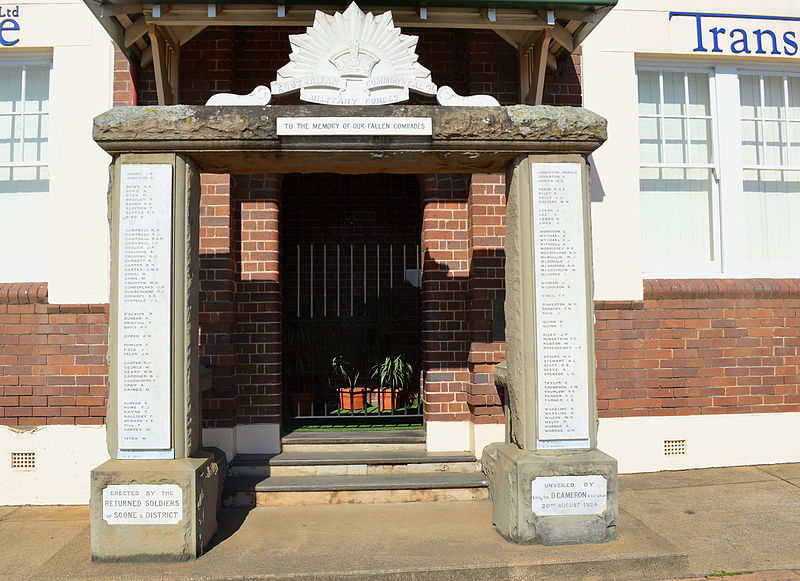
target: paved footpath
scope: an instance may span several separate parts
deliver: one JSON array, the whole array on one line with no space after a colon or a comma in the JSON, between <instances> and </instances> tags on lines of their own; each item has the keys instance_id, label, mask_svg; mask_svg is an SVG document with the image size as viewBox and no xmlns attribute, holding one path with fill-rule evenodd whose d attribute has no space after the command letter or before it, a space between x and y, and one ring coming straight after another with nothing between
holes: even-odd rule
<instances>
[{"instance_id":1,"label":"paved footpath","mask_svg":"<svg viewBox=\"0 0 800 581\"><path fill-rule=\"evenodd\" d=\"M796 570L785 569L781 570L763 571L747 573L734 573L720 572L700 577L695 577L679 579L661 580L664 581L700 581L712 579L721 580L729 579L732 581L796 581L800 580L800 569Z\"/></svg>"},{"instance_id":2,"label":"paved footpath","mask_svg":"<svg viewBox=\"0 0 800 581\"><path fill-rule=\"evenodd\" d=\"M737 581L800 581L800 463L625 475L620 478L619 540L601 545L550 547L513 545L502 540L491 528L491 504L487 501L365 505L339 505L224 510L220 516L220 530L207 553L197 560L180 563L92 563L89 558L88 507L0 507L0 580L5 581L243 581L248 580L335 581L424 581L621 580L730 579Z\"/></svg>"}]
</instances>

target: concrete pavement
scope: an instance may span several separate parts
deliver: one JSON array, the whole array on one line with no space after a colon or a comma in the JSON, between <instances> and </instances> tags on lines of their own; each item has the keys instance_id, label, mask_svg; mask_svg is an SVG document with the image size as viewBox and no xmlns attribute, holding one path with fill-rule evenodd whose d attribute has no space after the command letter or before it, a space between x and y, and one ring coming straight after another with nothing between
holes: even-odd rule
<instances>
[{"instance_id":1,"label":"concrete pavement","mask_svg":"<svg viewBox=\"0 0 800 581\"><path fill-rule=\"evenodd\" d=\"M90 563L88 513L87 507L0 507L0 579L12 581L93 580L205 580L288 579L295 581L317 579L380 580L601 579L670 579L760 571L752 576L733 576L740 581L800 581L800 528L800 464L775 465L629 475L620 477L620 540L608 544L560 547L514 546L504 541L491 529L491 506L487 501L373 505L345 505L227 510L221 515L221 529L209 551L198 560L184 563Z\"/></svg>"}]
</instances>

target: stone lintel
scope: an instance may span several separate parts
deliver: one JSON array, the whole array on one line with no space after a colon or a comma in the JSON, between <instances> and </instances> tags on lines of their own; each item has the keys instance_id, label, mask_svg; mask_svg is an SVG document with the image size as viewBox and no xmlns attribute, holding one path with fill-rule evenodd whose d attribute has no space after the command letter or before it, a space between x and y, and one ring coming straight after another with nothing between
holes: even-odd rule
<instances>
[{"instance_id":1,"label":"stone lintel","mask_svg":"<svg viewBox=\"0 0 800 581\"><path fill-rule=\"evenodd\" d=\"M449 107L418 105L400 105L336 107L320 105L281 105L260 107L178 106L116 107L97 117L94 123L94 140L110 154L172 152L189 154L201 171L222 173L301 172L371 173L500 172L517 156L535 153L577 153L588 155L603 143L607 136L605 119L583 108L517 105L506 107ZM277 136L276 120L280 117L383 117L398 118L413 117L432 118L433 136Z\"/></svg>"}]
</instances>

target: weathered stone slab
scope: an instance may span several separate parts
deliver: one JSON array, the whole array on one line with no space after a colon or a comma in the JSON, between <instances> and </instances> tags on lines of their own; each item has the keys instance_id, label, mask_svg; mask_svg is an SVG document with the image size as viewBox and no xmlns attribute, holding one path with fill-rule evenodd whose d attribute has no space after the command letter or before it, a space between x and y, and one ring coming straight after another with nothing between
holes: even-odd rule
<instances>
[{"instance_id":1,"label":"weathered stone slab","mask_svg":"<svg viewBox=\"0 0 800 581\"><path fill-rule=\"evenodd\" d=\"M304 105L253 107L179 106L117 107L95 118L94 140L109 153L134 152L183 152L192 157L202 171L234 173L276 172L403 173L454 172L499 172L516 156L532 153L565 152L590 153L606 140L606 122L602 117L582 108L519 105L508 107L445 107L418 105L397 105L358 107L332 107L320 105ZM277 136L276 121L280 117L341 117L432 118L432 136Z\"/></svg>"},{"instance_id":2,"label":"weathered stone slab","mask_svg":"<svg viewBox=\"0 0 800 581\"><path fill-rule=\"evenodd\" d=\"M96 561L151 560L180 561L198 557L210 541L217 528L216 514L219 504L222 466L216 460L214 454L203 452L203 457L185 458L177 460L110 460L92 470L90 510L92 559ZM139 503L134 506L126 506L126 503Z\"/></svg>"},{"instance_id":3,"label":"weathered stone slab","mask_svg":"<svg viewBox=\"0 0 800 581\"><path fill-rule=\"evenodd\" d=\"M494 526L499 534L508 540L520 544L562 545L567 544L600 543L616 539L616 528L618 517L618 480L616 460L600 451L531 452L519 449L515 444L497 444L488 445L483 454L482 466L490 481L490 496L492 501ZM598 489L598 482L606 488L603 492Z\"/></svg>"}]
</instances>

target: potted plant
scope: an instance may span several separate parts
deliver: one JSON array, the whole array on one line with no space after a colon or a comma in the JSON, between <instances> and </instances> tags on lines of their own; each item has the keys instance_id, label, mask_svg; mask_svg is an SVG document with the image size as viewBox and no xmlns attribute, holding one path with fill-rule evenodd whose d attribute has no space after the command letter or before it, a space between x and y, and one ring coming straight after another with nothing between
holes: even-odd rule
<instances>
[{"instance_id":1,"label":"potted plant","mask_svg":"<svg viewBox=\"0 0 800 581\"><path fill-rule=\"evenodd\" d=\"M347 386L340 386L336 388L339 396L340 409L353 411L366 409L366 388L357 386L360 374L351 363L346 360L343 356L337 355L332 358L331 365L335 373L342 376L347 383Z\"/></svg>"},{"instance_id":2,"label":"potted plant","mask_svg":"<svg viewBox=\"0 0 800 581\"><path fill-rule=\"evenodd\" d=\"M401 393L408 387L413 377L413 369L410 363L407 362L405 354L401 354L394 357L387 356L383 362L373 367L372 373L372 377L377 377L379 382L379 405L381 411L392 410L397 407L397 402Z\"/></svg>"}]
</instances>

